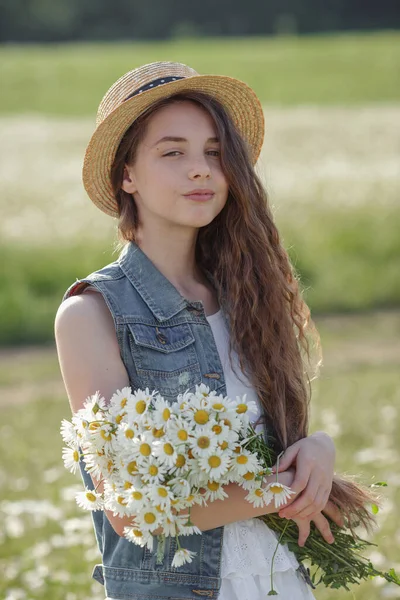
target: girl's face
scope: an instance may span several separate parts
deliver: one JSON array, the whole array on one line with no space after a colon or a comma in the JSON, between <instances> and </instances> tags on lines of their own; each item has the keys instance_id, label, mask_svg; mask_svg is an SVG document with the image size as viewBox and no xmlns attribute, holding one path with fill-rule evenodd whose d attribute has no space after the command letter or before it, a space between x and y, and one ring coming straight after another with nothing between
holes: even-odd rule
<instances>
[{"instance_id":1,"label":"girl's face","mask_svg":"<svg viewBox=\"0 0 400 600\"><path fill-rule=\"evenodd\" d=\"M228 184L220 164L220 147L214 123L210 115L202 108L190 101L183 101L165 106L152 116L148 123L144 139L139 143L134 164L126 165L122 187L126 192L133 194L138 209L140 222L143 226L198 228L209 224L219 213L225 205L228 195ZM189 193L200 189L210 191L212 195L205 199L188 197Z\"/></svg>"}]
</instances>

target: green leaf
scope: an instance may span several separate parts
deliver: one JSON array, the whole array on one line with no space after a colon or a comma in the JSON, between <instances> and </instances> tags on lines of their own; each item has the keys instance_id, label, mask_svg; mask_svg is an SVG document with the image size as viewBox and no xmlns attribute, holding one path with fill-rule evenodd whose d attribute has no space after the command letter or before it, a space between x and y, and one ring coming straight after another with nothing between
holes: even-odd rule
<instances>
[{"instance_id":1,"label":"green leaf","mask_svg":"<svg viewBox=\"0 0 400 600\"><path fill-rule=\"evenodd\" d=\"M376 504L372 504L371 509L373 514L377 515L379 511L379 507Z\"/></svg>"},{"instance_id":2,"label":"green leaf","mask_svg":"<svg viewBox=\"0 0 400 600\"><path fill-rule=\"evenodd\" d=\"M377 482L371 485L370 487L374 488L375 487L386 487L388 486L387 482L381 481L382 482Z\"/></svg>"}]
</instances>

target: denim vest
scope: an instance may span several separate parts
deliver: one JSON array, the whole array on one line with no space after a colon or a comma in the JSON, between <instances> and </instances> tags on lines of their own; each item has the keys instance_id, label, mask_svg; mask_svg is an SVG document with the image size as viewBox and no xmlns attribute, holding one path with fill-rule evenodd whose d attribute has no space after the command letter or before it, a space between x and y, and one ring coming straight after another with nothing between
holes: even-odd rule
<instances>
[{"instance_id":1,"label":"denim vest","mask_svg":"<svg viewBox=\"0 0 400 600\"><path fill-rule=\"evenodd\" d=\"M63 299L80 293L89 283L101 292L113 317L121 358L127 371L132 389L142 388L157 389L167 401L173 402L179 393L195 390L195 385L202 382L218 393L226 395L224 374L211 328L206 318L202 301L187 301L165 276L160 272L135 242L128 242L117 260L71 285L64 294ZM134 544L115 533L103 511L94 511L92 515L98 545L104 564L95 566L92 577L104 585L108 597L123 600L143 600L217 598L221 584L220 567L224 527L220 527L182 538L185 548L197 552L192 562L178 567L171 566L176 547L175 537L155 538L153 552ZM93 489L93 482L81 464L81 472L85 485ZM207 271L207 276L212 284L212 275Z\"/></svg>"}]
</instances>

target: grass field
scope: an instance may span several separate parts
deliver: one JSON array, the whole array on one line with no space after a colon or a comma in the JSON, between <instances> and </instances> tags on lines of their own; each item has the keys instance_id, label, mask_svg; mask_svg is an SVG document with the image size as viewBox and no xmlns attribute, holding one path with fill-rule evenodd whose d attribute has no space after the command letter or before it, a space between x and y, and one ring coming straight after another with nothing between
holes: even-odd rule
<instances>
[{"instance_id":1,"label":"grass field","mask_svg":"<svg viewBox=\"0 0 400 600\"><path fill-rule=\"evenodd\" d=\"M0 451L3 458L0 470L0 519L3 524L0 531L0 597L9 600L103 600L102 587L90 580L92 567L99 559L89 515L75 507L73 494L82 487L78 476L74 477L63 468L61 458L62 441L58 431L61 419L71 416L60 376L54 347L2 352L0 356L0 391L2 418L0 429ZM379 531L373 539L379 545L372 554L373 562L383 570L393 566L400 571L400 527L398 516L400 505L400 478L399 474L400 444L398 433L400 422L399 368L400 364L400 312L381 313L361 316L317 318L324 351L324 366L320 379L314 382L312 405L312 430L323 429L334 437L337 447L337 471L358 474L366 484L385 479L390 486L384 489L385 502L378 516ZM400 598L399 588L376 580L353 589L355 600L380 600L386 598ZM343 600L351 594L345 593L317 589L316 600ZM12 369L17 362L19 369Z\"/></svg>"},{"instance_id":2,"label":"grass field","mask_svg":"<svg viewBox=\"0 0 400 600\"><path fill-rule=\"evenodd\" d=\"M115 79L136 66L158 60L168 60L186 63L200 72L224 74L242 79L255 89L262 102L281 105L316 104L332 105L398 101L400 94L400 80L398 72L400 50L398 32L321 35L299 37L202 39L161 42L121 44L82 44L39 46L5 46L0 49L0 76L2 83L2 94L0 100L0 113L16 114L37 112L56 115L93 115L102 96Z\"/></svg>"}]
</instances>

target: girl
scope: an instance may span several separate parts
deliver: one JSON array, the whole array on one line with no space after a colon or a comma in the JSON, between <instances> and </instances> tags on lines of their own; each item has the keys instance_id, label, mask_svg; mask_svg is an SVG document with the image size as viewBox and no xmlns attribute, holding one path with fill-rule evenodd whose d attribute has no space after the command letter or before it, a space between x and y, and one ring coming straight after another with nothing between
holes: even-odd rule
<instances>
[{"instance_id":1,"label":"girl","mask_svg":"<svg viewBox=\"0 0 400 600\"><path fill-rule=\"evenodd\" d=\"M117 218L122 250L117 260L69 286L56 315L55 330L59 361L72 411L80 410L86 398L97 390L106 398L123 387L156 389L170 402L180 393L202 382L219 393L256 400L259 408L257 428L274 436L278 448L286 450L280 464L280 480L291 486L295 494L279 514L295 520L299 528L299 545L305 544L312 520L328 543L333 541L326 515L342 525L342 512L363 502L357 487L333 478L335 450L332 440L321 431L308 436L308 390L304 356L309 356L307 334L318 340L287 255L280 242L264 190L253 168L262 147L264 131L263 110L254 92L245 84L229 77L201 75L181 63L159 62L137 68L120 78L105 95L98 109L97 126L86 151L82 178L89 197L104 213ZM261 600L270 590L270 568L277 537L257 516L274 511L272 506L256 509L244 499L246 492L236 484L226 485L227 499L192 508L192 520L204 533L185 537L185 547L197 553L192 562L175 569L171 564L175 549L175 537L155 538L153 553L124 539L123 528L131 519L105 511L91 513L103 562L95 568L93 577L103 583L109 599L218 598L224 600ZM280 546L274 562L274 584L280 598L293 600L315 598L298 569L298 562L286 546ZM84 483L91 488L100 484L80 467Z\"/></svg>"}]
</instances>

